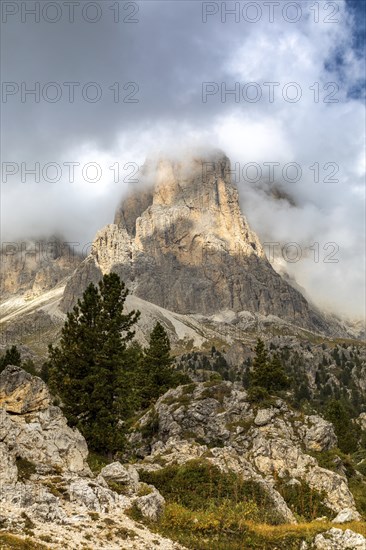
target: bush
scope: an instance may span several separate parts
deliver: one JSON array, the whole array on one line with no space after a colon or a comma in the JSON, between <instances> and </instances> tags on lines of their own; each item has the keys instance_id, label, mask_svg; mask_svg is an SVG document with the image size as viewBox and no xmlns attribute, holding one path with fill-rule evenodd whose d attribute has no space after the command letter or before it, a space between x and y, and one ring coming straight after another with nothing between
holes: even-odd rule
<instances>
[{"instance_id":1,"label":"bush","mask_svg":"<svg viewBox=\"0 0 366 550\"><path fill-rule=\"evenodd\" d=\"M153 437L158 433L159 427L159 416L154 407L151 413L150 412L150 417L146 424L144 424L141 428L141 435L145 438L149 439Z\"/></svg>"},{"instance_id":2,"label":"bush","mask_svg":"<svg viewBox=\"0 0 366 550\"><path fill-rule=\"evenodd\" d=\"M96 452L89 452L87 460L89 466L91 470L94 474L99 474L102 468L107 465L110 461L108 458L103 455L95 453Z\"/></svg>"},{"instance_id":3,"label":"bush","mask_svg":"<svg viewBox=\"0 0 366 550\"><path fill-rule=\"evenodd\" d=\"M325 418L331 422L332 422L338 441L338 445L341 451L345 453L352 453L357 451L359 440L361 436L361 429L359 425L355 424L352 420L351 415L346 403L339 400L332 399L327 405L324 412Z\"/></svg>"},{"instance_id":4,"label":"bush","mask_svg":"<svg viewBox=\"0 0 366 550\"><path fill-rule=\"evenodd\" d=\"M0 548L3 550L47 550L47 547L39 542L35 542L28 538L25 538L7 533L0 533Z\"/></svg>"},{"instance_id":5,"label":"bush","mask_svg":"<svg viewBox=\"0 0 366 550\"><path fill-rule=\"evenodd\" d=\"M36 468L35 464L28 460L24 458L17 457L16 460L16 464L18 471L18 478L22 481L29 480L32 474L36 473Z\"/></svg>"},{"instance_id":6,"label":"bush","mask_svg":"<svg viewBox=\"0 0 366 550\"><path fill-rule=\"evenodd\" d=\"M206 388L201 395L202 399L212 398L218 401L222 404L225 397L229 397L231 393L231 388L224 383L219 383L221 382L216 379L205 383Z\"/></svg>"},{"instance_id":7,"label":"bush","mask_svg":"<svg viewBox=\"0 0 366 550\"><path fill-rule=\"evenodd\" d=\"M20 353L18 349L14 344L11 348L6 350L4 355L0 357L0 373L4 370L6 366L11 365L20 366L21 364L21 357Z\"/></svg>"},{"instance_id":8,"label":"bush","mask_svg":"<svg viewBox=\"0 0 366 550\"><path fill-rule=\"evenodd\" d=\"M355 478L352 478L349 482L349 487L354 497L357 509L364 519L366 520L366 483Z\"/></svg>"},{"instance_id":9,"label":"bush","mask_svg":"<svg viewBox=\"0 0 366 550\"><path fill-rule=\"evenodd\" d=\"M287 482L282 480L276 484L276 488L283 497L289 507L292 511L303 519L310 521L318 517L326 516L328 518L332 518L334 514L324 503L324 499L326 494L324 491L320 492L312 488L303 480L298 484L290 484Z\"/></svg>"},{"instance_id":10,"label":"bush","mask_svg":"<svg viewBox=\"0 0 366 550\"><path fill-rule=\"evenodd\" d=\"M249 505L254 515L254 510L258 511L257 518L273 523L279 523L279 517L272 511L274 507L271 499L261 484L253 481L248 481L233 473L224 473L217 467L205 459L196 459L181 465L171 465L155 472L140 471L140 480L155 486L162 494L168 503L174 503L193 511L201 511L220 507L224 505L225 511L229 505L234 508L240 505Z\"/></svg>"},{"instance_id":11,"label":"bush","mask_svg":"<svg viewBox=\"0 0 366 550\"><path fill-rule=\"evenodd\" d=\"M262 402L267 400L271 397L270 396L268 392L265 388L258 386L253 386L248 389L248 398L249 402L253 403L257 403Z\"/></svg>"},{"instance_id":12,"label":"bush","mask_svg":"<svg viewBox=\"0 0 366 550\"><path fill-rule=\"evenodd\" d=\"M364 460L357 464L356 467L357 471L363 475L365 478L366 476L366 461L364 458Z\"/></svg>"}]
</instances>

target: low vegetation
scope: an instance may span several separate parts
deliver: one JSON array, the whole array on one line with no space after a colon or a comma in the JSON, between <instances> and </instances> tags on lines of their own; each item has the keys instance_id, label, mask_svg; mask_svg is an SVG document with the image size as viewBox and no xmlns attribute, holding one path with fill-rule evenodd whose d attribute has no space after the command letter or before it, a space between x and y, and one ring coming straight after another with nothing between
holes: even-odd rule
<instances>
[{"instance_id":1,"label":"low vegetation","mask_svg":"<svg viewBox=\"0 0 366 550\"><path fill-rule=\"evenodd\" d=\"M276 488L283 497L289 507L300 521L311 521L319 517L325 517L329 519L333 518L335 514L324 503L325 496L326 496L324 491L320 492L312 488L304 481L293 484L290 484L282 479L281 482L277 482Z\"/></svg>"},{"instance_id":2,"label":"low vegetation","mask_svg":"<svg viewBox=\"0 0 366 550\"><path fill-rule=\"evenodd\" d=\"M201 459L192 461L180 466L174 465L152 472L143 471L139 473L145 482L155 484L167 501L165 512L158 524L148 523L149 528L182 544L191 549L198 550L242 550L246 548L253 550L299 550L302 541L311 541L317 533L323 532L335 526L330 520L322 521L304 521L324 514L331 515L321 502L323 496L304 484L290 491L283 489L283 493L289 504L303 521L295 525L279 524L279 520L273 513L273 506L260 484L253 482L246 482L236 475L223 473L208 461ZM356 522L339 526L343 529L350 528L362 534L366 534L366 522ZM141 521L143 516L134 507L130 512L134 520Z\"/></svg>"},{"instance_id":3,"label":"low vegetation","mask_svg":"<svg viewBox=\"0 0 366 550\"><path fill-rule=\"evenodd\" d=\"M231 519L235 518L239 521L241 517L257 520L265 518L269 523L279 523L279 517L272 511L273 505L271 498L258 482L244 480L239 476L233 473L223 473L217 467L207 460L203 459L195 459L181 465L172 465L153 472L141 471L140 476L141 480L155 486L162 494L167 502L192 511L202 512L203 516L207 512L212 518L216 513L218 518L232 515Z\"/></svg>"},{"instance_id":4,"label":"low vegetation","mask_svg":"<svg viewBox=\"0 0 366 550\"><path fill-rule=\"evenodd\" d=\"M0 531L0 546L1 550L47 550L47 546L37 542L32 541L31 539L27 537L25 538Z\"/></svg>"},{"instance_id":5,"label":"low vegetation","mask_svg":"<svg viewBox=\"0 0 366 550\"><path fill-rule=\"evenodd\" d=\"M36 466L30 461L24 458L17 457L16 461L16 465L18 470L18 477L20 481L25 481L30 479L31 475L36 473Z\"/></svg>"}]
</instances>

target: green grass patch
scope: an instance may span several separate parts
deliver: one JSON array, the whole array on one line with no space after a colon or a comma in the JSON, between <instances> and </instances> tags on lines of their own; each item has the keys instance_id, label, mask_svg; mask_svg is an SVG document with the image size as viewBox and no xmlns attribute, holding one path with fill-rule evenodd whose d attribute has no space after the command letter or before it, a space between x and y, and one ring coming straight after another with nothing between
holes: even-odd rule
<instances>
[{"instance_id":1,"label":"green grass patch","mask_svg":"<svg viewBox=\"0 0 366 550\"><path fill-rule=\"evenodd\" d=\"M215 509L224 506L226 511L230 506L234 510L238 506L248 506L251 511L251 519L259 518L264 519L270 523L277 523L281 520L273 511L273 502L261 484L253 481L243 480L241 476L231 473L224 473L209 461L204 459L196 459L181 465L172 465L156 471L140 471L140 479L146 483L154 485L162 494L168 503L182 506L192 511L203 511Z\"/></svg>"},{"instance_id":2,"label":"green grass patch","mask_svg":"<svg viewBox=\"0 0 366 550\"><path fill-rule=\"evenodd\" d=\"M280 550L299 550L302 542L311 542L317 533L328 531L331 527L350 528L364 535L366 534L366 524L362 522L340 525L332 524L330 520L320 521L302 522L296 525L280 524L279 518L273 515L274 506L264 488L258 483L246 481L233 473L223 473L208 460L196 459L181 465L171 465L155 472L140 471L140 479L147 483L155 485L166 499L166 508L164 514L157 524L143 518L136 506L129 509L129 514L134 520L147 524L150 529L172 539L193 550ZM299 485L282 487L282 492L290 505L299 518L309 518L333 514L323 504L323 494L313 490L305 482Z\"/></svg>"},{"instance_id":3,"label":"green grass patch","mask_svg":"<svg viewBox=\"0 0 366 550\"><path fill-rule=\"evenodd\" d=\"M349 479L349 488L351 491L355 500L357 510L358 510L364 520L366 520L366 481L355 478Z\"/></svg>"}]
</instances>

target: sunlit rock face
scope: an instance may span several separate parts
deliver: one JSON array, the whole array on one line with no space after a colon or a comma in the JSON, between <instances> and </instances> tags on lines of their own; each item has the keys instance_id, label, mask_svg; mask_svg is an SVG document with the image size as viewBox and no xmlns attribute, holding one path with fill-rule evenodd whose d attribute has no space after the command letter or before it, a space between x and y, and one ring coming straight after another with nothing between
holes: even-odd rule
<instances>
[{"instance_id":1,"label":"sunlit rock face","mask_svg":"<svg viewBox=\"0 0 366 550\"><path fill-rule=\"evenodd\" d=\"M114 271L118 273L136 296L178 313L197 313L208 315L224 310L240 311L247 310L267 315L275 315L301 326L317 330L326 330L326 324L309 306L304 297L275 272L268 261L257 236L250 228L240 209L238 191L231 181L230 161L224 154L216 152L204 158L192 158L181 161L164 159L145 163L140 182L131 190L117 210L114 222L97 233L90 255L79 268L66 287L62 305L66 312L84 290L86 281L96 282L102 274Z\"/></svg>"},{"instance_id":2,"label":"sunlit rock face","mask_svg":"<svg viewBox=\"0 0 366 550\"><path fill-rule=\"evenodd\" d=\"M34 240L30 239L1 243L0 258L0 301L4 300L15 295L24 295L28 300L36 297L49 290L54 288L70 275L81 262L81 258L69 243L58 237L49 237L51 238Z\"/></svg>"}]
</instances>

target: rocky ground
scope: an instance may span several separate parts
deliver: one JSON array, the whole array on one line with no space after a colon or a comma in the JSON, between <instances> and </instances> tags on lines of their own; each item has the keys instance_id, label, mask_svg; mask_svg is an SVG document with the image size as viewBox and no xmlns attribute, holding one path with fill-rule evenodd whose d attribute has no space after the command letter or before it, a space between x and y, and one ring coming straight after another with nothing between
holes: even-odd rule
<instances>
[{"instance_id":1,"label":"rocky ground","mask_svg":"<svg viewBox=\"0 0 366 550\"><path fill-rule=\"evenodd\" d=\"M264 408L249 402L247 393L241 386L227 382L209 382L184 386L170 390L158 401L153 409L140 419L139 430L130 437L138 455L144 456L144 462L155 463L163 460L164 464L183 463L196 457L204 457L224 471L234 471L248 479L261 483L268 492L283 522L296 522L295 517L276 488L279 479L290 485L306 482L313 489L325 492L325 503L333 513L335 522L346 516L348 521L360 519L353 497L348 487L346 477L318 466L316 458L307 453L328 450L336 446L337 441L332 424L315 415L308 416L290 410L284 401L277 399ZM154 422L157 427L151 438L146 439L141 434Z\"/></svg>"},{"instance_id":2,"label":"rocky ground","mask_svg":"<svg viewBox=\"0 0 366 550\"><path fill-rule=\"evenodd\" d=\"M103 468L98 476L92 474L87 462L88 450L85 440L78 431L69 428L59 408L52 405L47 387L39 378L33 377L17 367L9 366L0 376L0 518L1 532L9 532L44 544L46 548L95 549L179 549L179 545L152 532L129 518L125 511L135 504L143 516L151 520L157 520L164 510L164 499L155 488L139 482L139 476L133 466L113 463Z\"/></svg>"},{"instance_id":3,"label":"rocky ground","mask_svg":"<svg viewBox=\"0 0 366 550\"><path fill-rule=\"evenodd\" d=\"M282 400L277 399L265 407L254 406L243 389L229 382L192 384L171 390L161 397L154 408L141 418L131 436L131 444L140 458L134 465L115 462L104 467L97 473L92 473L87 462L88 450L85 440L78 431L69 427L60 409L52 404L51 396L43 381L14 366L9 366L0 374L0 506L0 547L11 548L10 535L35 541L37 548L97 549L180 549L179 544L161 536L127 515L132 506L150 526L164 514L165 500L154 486L140 482L141 470L158 470L175 463L181 464L201 456L224 471L230 471L260 484L267 493L281 521L288 523L296 523L294 514L276 487L280 479L292 485L305 481L310 487L325 490L325 503L333 515L334 528L316 536L311 543L303 543L301 549L335 550L339 549L366 550L366 538L350 529L338 529L337 524L360 519L345 476L320 467L315 458L307 453L335 447L336 439L332 425L318 416L303 416L290 410Z\"/></svg>"}]
</instances>

